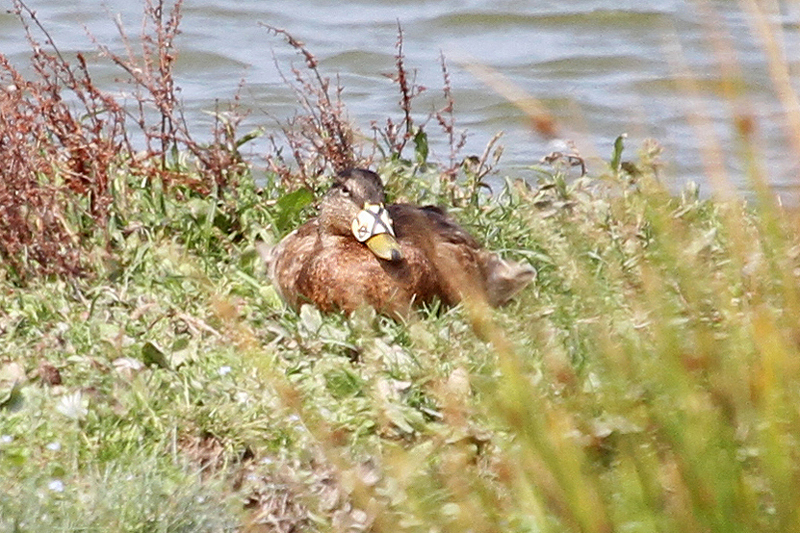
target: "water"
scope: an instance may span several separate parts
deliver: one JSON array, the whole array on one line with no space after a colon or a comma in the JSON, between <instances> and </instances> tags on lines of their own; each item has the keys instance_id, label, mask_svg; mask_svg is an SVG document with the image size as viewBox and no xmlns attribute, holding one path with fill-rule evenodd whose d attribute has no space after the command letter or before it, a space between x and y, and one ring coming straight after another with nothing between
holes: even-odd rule
<instances>
[{"instance_id":1,"label":"water","mask_svg":"<svg viewBox=\"0 0 800 533\"><path fill-rule=\"evenodd\" d=\"M730 102L720 95L720 59L710 44L711 27L721 31L742 72L748 111L754 116L771 182L779 192L793 191L798 171L796 156L789 156L782 106L777 99L764 55L738 3L722 0L705 4L713 11L710 24L704 22L699 3L680 0L583 0L571 1L421 0L328 2L320 0L233 1L185 0L176 76L191 124L205 130L216 102L232 99L240 80L245 79L241 102L252 111L245 128L261 126L277 132L275 120L291 116L299 108L293 95L282 81L275 62L287 73L291 64L303 65L296 53L259 23L282 27L301 40L318 57L323 74L340 77L350 117L366 132L374 120L384 124L387 115L399 119L398 92L385 75L393 72L398 20L402 24L407 65L417 69L417 82L429 88L417 104L421 114L441 104L442 79L438 56L443 52L448 59L456 105L457 126L470 132L463 155L482 153L486 143L502 129L505 150L500 167L501 173L525 177L527 168L558 146L529 130L523 113L460 66L463 61L477 61L497 72L543 103L558 120L562 139L574 140L584 156L608 158L615 136L628 132L629 155L651 136L663 144L667 166L662 175L676 188L686 180L696 180L708 191L700 148L707 140L709 131L697 132L688 118L698 112L710 119L712 132L721 138L730 179L739 187L745 187L745 173L737 154ZM121 45L113 17L118 16L132 36L138 33L141 23L141 2L74 0L68 4L55 0L28 0L63 52L95 51L86 31L112 47ZM783 3L771 20L781 29L795 91L798 87L800 7ZM18 21L12 14L0 14L0 50L19 65L24 64L28 48ZM674 80L687 73L701 85L697 105ZM91 63L95 77L110 87L118 73L98 60ZM449 157L444 141L432 123L429 131L439 159ZM267 150L265 144L255 144L255 151Z\"/></svg>"}]
</instances>

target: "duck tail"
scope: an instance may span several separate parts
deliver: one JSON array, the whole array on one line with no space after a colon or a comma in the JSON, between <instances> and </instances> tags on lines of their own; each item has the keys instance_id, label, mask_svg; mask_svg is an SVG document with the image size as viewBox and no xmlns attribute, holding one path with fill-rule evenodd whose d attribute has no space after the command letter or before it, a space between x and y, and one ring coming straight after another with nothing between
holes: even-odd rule
<instances>
[{"instance_id":1,"label":"duck tail","mask_svg":"<svg viewBox=\"0 0 800 533\"><path fill-rule=\"evenodd\" d=\"M494 307L499 307L506 304L536 277L537 273L535 269L527 263L505 260L494 253L486 252L483 263L486 282L486 291L489 304Z\"/></svg>"}]
</instances>

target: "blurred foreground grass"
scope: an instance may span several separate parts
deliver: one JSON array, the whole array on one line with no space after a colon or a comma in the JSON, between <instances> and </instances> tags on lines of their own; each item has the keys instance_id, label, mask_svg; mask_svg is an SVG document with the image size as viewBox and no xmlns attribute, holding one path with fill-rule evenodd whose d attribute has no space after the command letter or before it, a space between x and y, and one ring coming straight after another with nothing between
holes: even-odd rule
<instances>
[{"instance_id":1,"label":"blurred foreground grass","mask_svg":"<svg viewBox=\"0 0 800 533\"><path fill-rule=\"evenodd\" d=\"M350 316L322 316L309 306L297 314L285 310L266 280L253 249L255 238L275 238L303 215L302 203L278 189L261 190L245 175L233 190L214 197L153 190L119 174L117 187L127 187L125 203L114 210L108 243L90 250L96 276L71 280L35 278L22 287L10 278L0 282L0 531L667 531L799 531L800 330L797 287L800 261L795 218L771 204L703 200L692 187L677 195L666 192L652 176L648 160L635 162L636 178L613 164L605 175L567 180L563 169L531 172L530 185L509 182L504 192L454 211L454 215L490 247L531 262L539 269L537 282L508 307L494 312L429 309L404 325L366 311ZM401 191L415 201L412 177L396 167L386 168L393 197ZM275 228L277 205L283 208L283 228Z\"/></svg>"}]
</instances>

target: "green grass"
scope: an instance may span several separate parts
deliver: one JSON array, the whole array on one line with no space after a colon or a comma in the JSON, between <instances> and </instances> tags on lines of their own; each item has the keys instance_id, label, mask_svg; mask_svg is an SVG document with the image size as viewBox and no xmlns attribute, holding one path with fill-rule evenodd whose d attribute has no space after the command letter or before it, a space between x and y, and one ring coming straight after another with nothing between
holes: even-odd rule
<instances>
[{"instance_id":1,"label":"green grass","mask_svg":"<svg viewBox=\"0 0 800 533\"><path fill-rule=\"evenodd\" d=\"M453 214L488 246L532 263L539 271L537 281L507 308L489 313L480 309L425 310L405 324L369 313L324 316L308 306L296 314L285 309L268 283L252 245L257 238L280 236L307 213L302 197L283 200L279 188L260 192L246 175L235 191L208 197L140 188L122 175L115 187L126 189L110 223L110 246L88 247L96 275L81 279L35 279L20 287L7 278L0 286L0 531L337 531L790 531L798 529L799 371L798 241L791 220L773 208L701 199L693 189L670 195L647 173L634 181L625 172L568 181L559 173L531 171L532 188L516 182L494 198L466 203ZM389 193L410 196L421 179L396 171ZM62 384L48 385L41 376L48 364L59 370Z\"/></svg>"}]
</instances>

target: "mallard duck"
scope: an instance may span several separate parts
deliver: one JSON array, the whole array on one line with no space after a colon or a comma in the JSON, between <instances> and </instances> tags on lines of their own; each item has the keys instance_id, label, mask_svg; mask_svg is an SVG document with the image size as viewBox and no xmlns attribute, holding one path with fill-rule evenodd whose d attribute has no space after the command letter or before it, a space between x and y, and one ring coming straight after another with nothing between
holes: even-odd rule
<instances>
[{"instance_id":1,"label":"mallard duck","mask_svg":"<svg viewBox=\"0 0 800 533\"><path fill-rule=\"evenodd\" d=\"M444 305L455 305L469 297L496 306L504 305L535 276L535 270L529 265L503 260L495 253L486 250L439 207L404 204L385 205L384 187L378 174L364 169L352 169L338 173L332 186L319 203L319 214L290 233L274 247L258 245L274 287L288 305L296 309L304 303L312 303L325 312L339 310L349 313L361 306L368 305L385 314L400 317L406 316L413 306L431 302L438 298Z\"/></svg>"}]
</instances>

